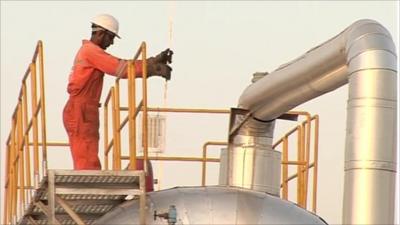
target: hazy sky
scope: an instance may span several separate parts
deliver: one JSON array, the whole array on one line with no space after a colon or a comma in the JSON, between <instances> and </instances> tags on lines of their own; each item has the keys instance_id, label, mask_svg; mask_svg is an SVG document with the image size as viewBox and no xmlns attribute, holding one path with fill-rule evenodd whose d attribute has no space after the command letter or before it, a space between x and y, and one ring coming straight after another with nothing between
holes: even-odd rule
<instances>
[{"instance_id":1,"label":"hazy sky","mask_svg":"<svg viewBox=\"0 0 400 225\"><path fill-rule=\"evenodd\" d=\"M244 88L249 85L253 73L259 71L271 71L339 33L356 20L366 18L378 21L390 31L398 49L398 1L387 1L273 2L224 1L218 2L171 2L85 1L54 2L48 1L1 1L1 150L1 182L3 182L5 142L10 130L11 115L15 107L23 75L31 59L37 40L44 41L48 141L67 141L61 118L62 110L67 98L66 88L68 76L75 54L81 44L81 40L90 37L90 19L98 13L110 13L120 21L120 37L108 51L122 58L131 58L142 41L147 41L149 56L171 46L174 51L173 73L167 89L167 107L225 108L235 107ZM318 198L318 214L329 223L340 223L343 191L344 143L346 112L347 85L337 90L295 108L320 115L321 120L319 154L320 164ZM213 140L226 141L228 116L203 116L199 118L172 114L167 114L167 154L200 156L201 145L206 141ZM200 185L199 165L189 168L188 164L164 163L163 188L179 185ZM49 149L51 168L71 168L70 156L67 149ZM164 81L151 77L149 99L152 106L163 106ZM209 172L209 184L217 184L218 167L213 166ZM276 138L291 126L278 122L276 133ZM107 78L103 90L103 97L113 83L113 78ZM172 43L169 39L169 22L172 18ZM184 170L186 175L178 173Z\"/></svg>"}]
</instances>

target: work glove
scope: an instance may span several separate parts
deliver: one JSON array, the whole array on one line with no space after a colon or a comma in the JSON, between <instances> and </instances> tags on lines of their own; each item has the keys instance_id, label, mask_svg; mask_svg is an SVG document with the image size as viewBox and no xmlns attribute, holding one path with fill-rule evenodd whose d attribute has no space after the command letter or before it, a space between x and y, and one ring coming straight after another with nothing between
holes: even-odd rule
<instances>
[{"instance_id":1,"label":"work glove","mask_svg":"<svg viewBox=\"0 0 400 225\"><path fill-rule=\"evenodd\" d=\"M147 67L148 77L155 76L160 76L166 79L168 81L169 79L170 81L172 68L166 64L162 63L156 62L156 57L152 57L148 59L147 60Z\"/></svg>"},{"instance_id":2,"label":"work glove","mask_svg":"<svg viewBox=\"0 0 400 225\"><path fill-rule=\"evenodd\" d=\"M172 59L173 51L168 48L167 49L163 51L154 57L155 58L155 62L157 63L168 64L172 63Z\"/></svg>"}]
</instances>

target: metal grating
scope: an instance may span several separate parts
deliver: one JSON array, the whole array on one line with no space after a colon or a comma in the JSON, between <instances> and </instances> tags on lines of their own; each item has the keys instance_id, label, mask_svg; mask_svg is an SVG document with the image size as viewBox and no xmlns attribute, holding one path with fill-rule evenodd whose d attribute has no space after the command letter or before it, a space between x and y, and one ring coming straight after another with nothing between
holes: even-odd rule
<instances>
[{"instance_id":1,"label":"metal grating","mask_svg":"<svg viewBox=\"0 0 400 225\"><path fill-rule=\"evenodd\" d=\"M116 206L114 205L116 204L104 204L100 205L79 205L71 207L76 213L91 214L103 214L109 211ZM38 215L43 213L38 207L34 207L32 211L32 215ZM62 207L58 206L57 206L55 210L56 213L66 213L64 209Z\"/></svg>"},{"instance_id":2,"label":"metal grating","mask_svg":"<svg viewBox=\"0 0 400 225\"><path fill-rule=\"evenodd\" d=\"M56 176L55 178L55 182L58 183L81 183L85 184L90 183L111 184L137 184L138 180L138 178L137 177L117 176L72 176L74 175L68 176L63 175L61 176Z\"/></svg>"},{"instance_id":3,"label":"metal grating","mask_svg":"<svg viewBox=\"0 0 400 225\"><path fill-rule=\"evenodd\" d=\"M60 195L63 199L68 200L122 200L127 196L125 195L94 195L96 194L91 195L87 195L71 194L61 195L63 194ZM48 191L44 192L43 192L40 198L40 200L46 200L48 199L47 192Z\"/></svg>"}]
</instances>

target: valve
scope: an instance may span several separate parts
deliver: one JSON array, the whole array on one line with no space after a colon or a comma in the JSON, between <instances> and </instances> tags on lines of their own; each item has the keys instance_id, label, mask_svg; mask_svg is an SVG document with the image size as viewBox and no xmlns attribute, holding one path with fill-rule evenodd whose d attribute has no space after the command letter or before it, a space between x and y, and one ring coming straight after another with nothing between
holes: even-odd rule
<instances>
[{"instance_id":1,"label":"valve","mask_svg":"<svg viewBox=\"0 0 400 225\"><path fill-rule=\"evenodd\" d=\"M155 221L157 218L158 217L164 219L168 221L168 225L175 225L177 221L177 213L175 205L170 205L168 211L168 212L157 214L157 211L155 210L153 215Z\"/></svg>"}]
</instances>

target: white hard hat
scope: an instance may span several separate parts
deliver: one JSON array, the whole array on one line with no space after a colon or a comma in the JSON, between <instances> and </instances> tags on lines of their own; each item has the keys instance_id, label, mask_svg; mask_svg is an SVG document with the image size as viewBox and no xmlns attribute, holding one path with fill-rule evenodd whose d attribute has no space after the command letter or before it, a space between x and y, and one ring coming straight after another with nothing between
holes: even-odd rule
<instances>
[{"instance_id":1,"label":"white hard hat","mask_svg":"<svg viewBox=\"0 0 400 225\"><path fill-rule=\"evenodd\" d=\"M108 14L99 14L92 19L91 22L92 23L105 29L113 33L119 38L120 38L118 34L119 26L119 24L117 20L112 16Z\"/></svg>"}]
</instances>

